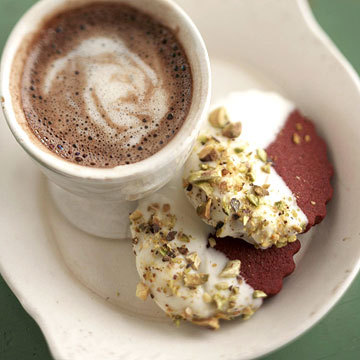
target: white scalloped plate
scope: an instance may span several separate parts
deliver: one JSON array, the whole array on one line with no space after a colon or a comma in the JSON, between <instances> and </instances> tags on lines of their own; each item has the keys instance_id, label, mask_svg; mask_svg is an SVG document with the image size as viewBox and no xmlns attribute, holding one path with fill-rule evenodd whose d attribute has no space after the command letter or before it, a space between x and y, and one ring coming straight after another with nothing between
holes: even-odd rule
<instances>
[{"instance_id":1,"label":"white scalloped plate","mask_svg":"<svg viewBox=\"0 0 360 360\"><path fill-rule=\"evenodd\" d=\"M360 156L360 135L356 120L360 113L360 84L355 73L343 57L316 24L305 1L271 0L179 0L180 5L188 12L201 31L209 50L213 73L213 102L230 91L256 87L278 91L296 102L301 110L315 121L320 132L327 140L336 171L334 182L335 194L329 206L327 218L302 241L304 245L297 259L297 271L285 281L283 291L265 304L249 322L236 321L224 323L220 331L213 332L186 324L176 329L151 301L143 303L134 296L137 280L133 256L129 242L99 239L82 233L66 222L53 206L48 194L48 185L38 170L16 143L2 120L0 124L0 162L2 166L0 181L0 270L5 279L30 315L38 322L56 359L72 360L153 359L249 359L265 354L289 342L313 325L333 306L350 284L360 266L360 237L357 212L360 192L360 169L356 161Z\"/></svg>"}]
</instances>

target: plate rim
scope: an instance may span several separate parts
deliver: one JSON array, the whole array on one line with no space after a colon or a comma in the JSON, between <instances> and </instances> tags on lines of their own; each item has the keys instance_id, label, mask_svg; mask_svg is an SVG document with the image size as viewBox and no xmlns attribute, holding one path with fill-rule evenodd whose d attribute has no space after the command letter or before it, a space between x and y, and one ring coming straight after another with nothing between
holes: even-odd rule
<instances>
[{"instance_id":1,"label":"plate rim","mask_svg":"<svg viewBox=\"0 0 360 360\"><path fill-rule=\"evenodd\" d=\"M305 334L319 322L338 302L344 294L360 271L360 257L353 268L348 274L329 300L321 307L313 317L307 319L297 327L295 335L285 337L276 343L276 347L272 346L256 353L254 358L261 358L274 352L297 340L300 336ZM308 29L317 40L326 48L333 58L344 71L355 86L360 98L360 80L356 71L330 38L317 22L309 4L309 0L296 0L300 12L307 25ZM21 287L13 285L11 272L6 270L4 265L0 261L0 271L6 283L17 298L26 312L31 316L38 325L43 334L52 356L56 359L64 359L63 354L56 341L53 341L53 337L44 318L36 308L36 306L26 299L22 292Z\"/></svg>"}]
</instances>

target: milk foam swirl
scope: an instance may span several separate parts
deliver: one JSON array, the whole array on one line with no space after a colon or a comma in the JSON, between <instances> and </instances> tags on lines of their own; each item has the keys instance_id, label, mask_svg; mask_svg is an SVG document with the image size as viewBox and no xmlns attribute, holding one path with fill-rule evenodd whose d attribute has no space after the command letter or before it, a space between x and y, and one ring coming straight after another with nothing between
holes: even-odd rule
<instances>
[{"instance_id":1,"label":"milk foam swirl","mask_svg":"<svg viewBox=\"0 0 360 360\"><path fill-rule=\"evenodd\" d=\"M110 136L119 133L118 141L123 140L124 136L132 135L129 141L131 145L138 143L145 134L155 129L156 125L162 120L169 108L169 96L156 72L149 66L136 54L130 51L121 39L115 40L103 37L85 39L73 50L49 65L49 69L45 78L44 89L45 94L53 93L58 81L63 81L76 71L82 74L85 79L85 87L81 94L90 118L95 124L102 127ZM70 89L62 95L75 112L80 110L78 104L72 100L72 93ZM138 129L143 125L142 121L143 117L149 117L153 120L146 131Z\"/></svg>"}]
</instances>

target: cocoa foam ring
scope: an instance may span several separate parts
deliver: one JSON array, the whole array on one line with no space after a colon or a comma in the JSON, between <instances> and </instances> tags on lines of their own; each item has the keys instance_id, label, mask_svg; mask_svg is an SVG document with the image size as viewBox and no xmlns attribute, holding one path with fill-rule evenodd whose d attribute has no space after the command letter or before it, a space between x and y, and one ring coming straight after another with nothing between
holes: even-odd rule
<instances>
[{"instance_id":1,"label":"cocoa foam ring","mask_svg":"<svg viewBox=\"0 0 360 360\"><path fill-rule=\"evenodd\" d=\"M299 240L280 248L273 246L267 250L257 249L252 245L242 240L229 237L219 238L212 236L216 241L215 249L223 253L231 260L241 260L240 273L247 283L256 290L262 290L269 296L275 295L281 290L283 282L283 278L291 274L295 269L295 264L293 257L300 249L301 245Z\"/></svg>"},{"instance_id":2,"label":"cocoa foam ring","mask_svg":"<svg viewBox=\"0 0 360 360\"><path fill-rule=\"evenodd\" d=\"M332 197L333 193L333 189L330 182L334 172L333 167L330 163L327 156L327 148L325 142L317 133L313 124L296 109L289 116L284 126L275 139L266 149L268 155L273 161L275 170L279 174L296 197L298 205L308 218L307 232L313 225L320 223L326 215L326 204Z\"/></svg>"}]
</instances>

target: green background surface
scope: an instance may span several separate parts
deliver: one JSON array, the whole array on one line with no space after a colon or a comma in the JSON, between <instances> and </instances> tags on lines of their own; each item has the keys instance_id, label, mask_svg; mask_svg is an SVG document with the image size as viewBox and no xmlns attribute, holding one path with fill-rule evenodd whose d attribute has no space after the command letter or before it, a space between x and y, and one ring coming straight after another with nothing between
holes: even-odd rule
<instances>
[{"instance_id":1,"label":"green background surface","mask_svg":"<svg viewBox=\"0 0 360 360\"><path fill-rule=\"evenodd\" d=\"M289 345L263 358L263 360L307 359L314 360L326 359L331 360L339 359L344 360L360 359L360 276L358 276L341 300L330 313L308 332ZM51 356L43 336L38 326L24 310L5 282L0 275L0 360L26 360L31 359L52 360ZM318 21L358 72L360 74L360 47L358 41L360 33L360 0L311 0L310 4ZM18 19L36 0L0 0L0 53L12 27Z\"/></svg>"}]
</instances>

